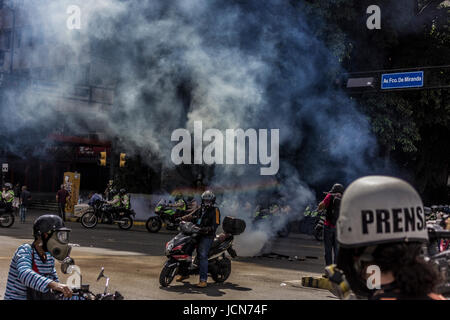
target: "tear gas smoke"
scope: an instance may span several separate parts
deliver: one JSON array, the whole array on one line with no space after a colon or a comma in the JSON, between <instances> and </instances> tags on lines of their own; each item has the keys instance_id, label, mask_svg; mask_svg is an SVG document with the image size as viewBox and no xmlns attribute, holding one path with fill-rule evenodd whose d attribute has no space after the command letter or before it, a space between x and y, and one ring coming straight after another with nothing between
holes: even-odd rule
<instances>
[{"instance_id":1,"label":"tear gas smoke","mask_svg":"<svg viewBox=\"0 0 450 320\"><path fill-rule=\"evenodd\" d=\"M145 158L151 150L167 166L171 166L171 133L178 128L185 128L192 132L194 121L203 121L204 129L213 128L221 130L243 128L280 129L280 168L277 176L262 181L255 167L242 165L216 165L210 184L212 189L227 185L242 186L276 180L280 185L276 193L291 207L291 213L279 219L281 227L286 221L300 218L306 204L316 201L315 193L307 186L339 177L344 184L363 174L372 173L377 170L376 143L367 120L351 100L331 86L332 73L340 71L337 59L314 35L314 28L303 14L302 5L294 7L287 1L192 0L188 1L52 0L29 1L23 5L24 21L31 23L23 30L22 43L28 36L41 45L21 50L18 63L30 69L30 76L36 80L43 76L36 68L51 68L57 81L49 91L35 90L28 82L6 90L3 99L1 125L6 134L19 136L20 143L15 139L4 145L8 151L20 154L22 146L40 143L51 130L59 129L72 132L103 131L110 137L118 136L129 155L139 154ZM250 211L245 212L241 205L247 200L253 207L262 198L258 189L244 194L231 190L220 195L222 215L240 216L247 220L248 231L238 239L239 255L252 255L257 253L264 242L275 234L279 226L262 224L257 230L252 229ZM114 105L83 111L76 107L67 111L53 94L58 91L63 95L73 91L72 83L85 81L114 89ZM81 8L81 30L70 30L66 27L67 9L72 4ZM154 158L147 158L148 165L153 166ZM268 192L262 199L270 203ZM28 137L27 132L37 133Z\"/></svg>"}]
</instances>

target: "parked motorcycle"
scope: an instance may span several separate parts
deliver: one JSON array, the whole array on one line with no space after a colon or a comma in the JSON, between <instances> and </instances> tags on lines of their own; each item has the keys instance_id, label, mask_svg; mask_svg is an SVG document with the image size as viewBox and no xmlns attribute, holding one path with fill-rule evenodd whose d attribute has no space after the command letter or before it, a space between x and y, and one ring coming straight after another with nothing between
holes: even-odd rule
<instances>
[{"instance_id":1,"label":"parked motorcycle","mask_svg":"<svg viewBox=\"0 0 450 320\"><path fill-rule=\"evenodd\" d=\"M184 221L179 224L181 232L166 244L165 254L168 258L160 274L159 282L162 287L168 287L177 274L199 274L199 265L197 257L193 258L190 254L193 248L197 246L197 239L200 228L193 223ZM226 281L231 273L231 260L225 254L226 251L234 259L237 255L233 247L234 236L242 233L245 229L245 221L231 217L225 217L222 225L224 232L216 236L210 249L208 256L208 271L214 281L220 283Z\"/></svg>"},{"instance_id":2,"label":"parked motorcycle","mask_svg":"<svg viewBox=\"0 0 450 320\"><path fill-rule=\"evenodd\" d=\"M14 224L15 218L14 214L12 210L12 207L4 202L5 201L0 201L0 227L7 228L11 227Z\"/></svg>"},{"instance_id":3,"label":"parked motorcycle","mask_svg":"<svg viewBox=\"0 0 450 320\"><path fill-rule=\"evenodd\" d=\"M177 220L184 215L185 215L185 211L179 210L173 207L169 206L167 202L163 198L155 205L155 215L148 218L146 222L146 227L149 232L156 233L161 229L163 222L166 226L166 230L177 230L179 226L179 222Z\"/></svg>"},{"instance_id":4,"label":"parked motorcycle","mask_svg":"<svg viewBox=\"0 0 450 320\"><path fill-rule=\"evenodd\" d=\"M80 221L82 225L86 228L93 228L99 223L105 223L110 224L117 223L120 228L124 230L129 230L133 226L134 218L136 214L133 209L127 209L119 207L114 207L107 203L107 201L97 200L93 206L93 211L88 211L82 215Z\"/></svg>"}]
</instances>

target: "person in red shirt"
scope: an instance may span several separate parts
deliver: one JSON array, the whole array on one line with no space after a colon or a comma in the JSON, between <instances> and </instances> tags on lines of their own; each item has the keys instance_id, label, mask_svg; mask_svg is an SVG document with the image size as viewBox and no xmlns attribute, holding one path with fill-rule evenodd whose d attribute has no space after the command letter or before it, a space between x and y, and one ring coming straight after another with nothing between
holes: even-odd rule
<instances>
[{"instance_id":1,"label":"person in red shirt","mask_svg":"<svg viewBox=\"0 0 450 320\"><path fill-rule=\"evenodd\" d=\"M70 198L70 195L68 191L66 190L64 185L62 183L61 188L57 193L56 196L56 200L58 203L58 213L60 217L61 217L63 221L66 221L65 216L65 208L67 199Z\"/></svg>"},{"instance_id":2,"label":"person in red shirt","mask_svg":"<svg viewBox=\"0 0 450 320\"><path fill-rule=\"evenodd\" d=\"M326 266L336 263L337 259L338 249L336 238L336 224L339 214L340 200L344 191L344 188L342 184L336 183L329 192L326 192L326 196L323 201L319 203L318 210L320 211L325 209L326 213L325 217L323 237L325 253L325 260Z\"/></svg>"}]
</instances>

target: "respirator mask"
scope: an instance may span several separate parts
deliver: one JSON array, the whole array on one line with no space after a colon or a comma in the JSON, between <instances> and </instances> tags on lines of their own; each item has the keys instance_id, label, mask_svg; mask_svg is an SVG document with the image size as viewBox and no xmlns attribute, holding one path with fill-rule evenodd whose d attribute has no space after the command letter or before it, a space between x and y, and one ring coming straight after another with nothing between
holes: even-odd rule
<instances>
[{"instance_id":1,"label":"respirator mask","mask_svg":"<svg viewBox=\"0 0 450 320\"><path fill-rule=\"evenodd\" d=\"M52 255L56 260L62 261L70 255L71 250L71 246L69 243L69 234L70 230L57 230L52 232L50 236L45 243L44 249Z\"/></svg>"}]
</instances>

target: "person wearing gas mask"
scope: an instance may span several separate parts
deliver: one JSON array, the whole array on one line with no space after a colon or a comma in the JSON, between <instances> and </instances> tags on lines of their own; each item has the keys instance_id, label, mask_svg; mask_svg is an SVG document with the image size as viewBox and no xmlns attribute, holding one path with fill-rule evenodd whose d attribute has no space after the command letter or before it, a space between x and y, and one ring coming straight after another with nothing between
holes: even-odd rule
<instances>
[{"instance_id":1,"label":"person wearing gas mask","mask_svg":"<svg viewBox=\"0 0 450 320\"><path fill-rule=\"evenodd\" d=\"M445 300L444 296L434 293L441 281L437 268L423 256L424 245L428 240L428 234L422 200L416 190L408 183L398 178L383 176L368 176L355 180L343 194L337 226L337 239L339 246L339 252L336 265L326 266L326 271L333 286L333 292L340 298L356 298L378 300L423 299Z\"/></svg>"},{"instance_id":2,"label":"person wearing gas mask","mask_svg":"<svg viewBox=\"0 0 450 320\"><path fill-rule=\"evenodd\" d=\"M192 221L201 228L200 230L201 236L197 237L198 243L197 252L199 264L199 282L196 287L203 288L207 286L208 270L208 257L209 251L215 237L217 228L220 224L220 212L219 208L215 206L215 202L216 198L213 192L207 189L201 196L201 205L197 210L190 214L182 217L181 220L186 221ZM182 274L177 277L176 281L180 282L190 277Z\"/></svg>"},{"instance_id":3,"label":"person wearing gas mask","mask_svg":"<svg viewBox=\"0 0 450 320\"><path fill-rule=\"evenodd\" d=\"M69 242L69 235L70 229L66 228L61 218L55 215L43 215L36 219L33 226L33 234L35 241L31 244L22 244L16 251L11 262L9 270L4 300L52 300L50 290L63 293L64 297L68 298L72 297L72 291L68 286L59 282L55 267L55 259L62 261L69 256L71 249Z\"/></svg>"}]
</instances>

